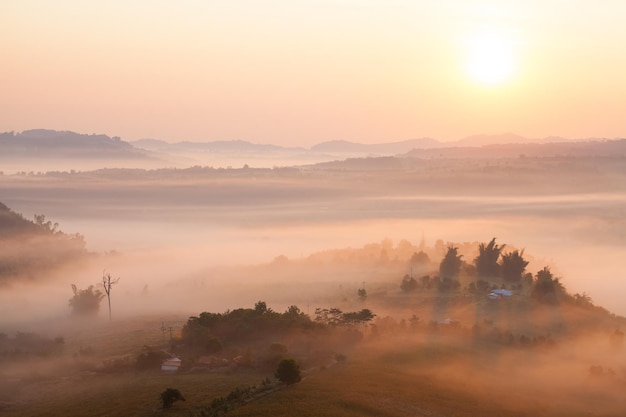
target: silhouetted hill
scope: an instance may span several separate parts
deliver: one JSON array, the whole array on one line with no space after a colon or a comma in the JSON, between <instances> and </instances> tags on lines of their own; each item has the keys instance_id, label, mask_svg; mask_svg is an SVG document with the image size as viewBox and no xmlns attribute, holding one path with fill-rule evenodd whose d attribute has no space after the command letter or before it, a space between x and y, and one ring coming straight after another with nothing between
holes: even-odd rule
<instances>
[{"instance_id":1,"label":"silhouetted hill","mask_svg":"<svg viewBox=\"0 0 626 417\"><path fill-rule=\"evenodd\" d=\"M25 233L41 233L41 228L33 222L26 219L21 215L9 209L7 206L0 202L0 238Z\"/></svg>"},{"instance_id":2,"label":"silhouetted hill","mask_svg":"<svg viewBox=\"0 0 626 417\"><path fill-rule=\"evenodd\" d=\"M541 143L520 143L496 144L473 147L469 146L461 147L451 147L436 149L415 149L407 153L406 156L421 158L499 158L532 157L554 157L558 156L571 157L622 157L626 155L626 139L617 139L613 140L600 140Z\"/></svg>"},{"instance_id":3,"label":"silhouetted hill","mask_svg":"<svg viewBox=\"0 0 626 417\"><path fill-rule=\"evenodd\" d=\"M25 131L20 133L8 132L0 134L0 157L35 157L39 158L56 157L123 158L148 158L148 153L143 150L134 148L130 143L123 141L118 137L111 137L101 134L81 134L69 131L60 131L39 129Z\"/></svg>"},{"instance_id":4,"label":"silhouetted hill","mask_svg":"<svg viewBox=\"0 0 626 417\"><path fill-rule=\"evenodd\" d=\"M52 268L59 266L69 261L74 261L88 254L83 236L79 234L66 234L57 229L59 225L48 220L42 215L36 216L36 221L27 220L22 215L15 212L0 202L0 283L5 282L10 279L26 276L32 278L36 277L42 272L47 272Z\"/></svg>"},{"instance_id":5,"label":"silhouetted hill","mask_svg":"<svg viewBox=\"0 0 626 417\"><path fill-rule=\"evenodd\" d=\"M241 140L201 142L193 142L185 141L170 143L161 140L153 139L141 139L130 143L137 147L148 150L162 152L201 152L224 153L258 153L283 152L304 151L303 148L284 147L270 144L257 144Z\"/></svg>"},{"instance_id":6,"label":"silhouetted hill","mask_svg":"<svg viewBox=\"0 0 626 417\"><path fill-rule=\"evenodd\" d=\"M557 142L573 142L567 139L558 137L549 137L536 139L532 139L511 133L487 135L486 134L469 136L465 138L455 141L444 142L430 138L420 138L396 142L372 144L366 144L340 140L324 142L311 147L311 151L318 152L381 155L392 155L405 153L415 149L426 149L430 150L444 148L455 148L478 147L493 145L524 144L552 143Z\"/></svg>"},{"instance_id":7,"label":"silhouetted hill","mask_svg":"<svg viewBox=\"0 0 626 417\"><path fill-rule=\"evenodd\" d=\"M441 147L442 143L434 139L428 138L421 138L395 142L371 144L364 144L341 140L323 142L311 147L311 151L317 152L334 153L358 153L367 154L390 155L404 153L416 148L434 148Z\"/></svg>"},{"instance_id":8,"label":"silhouetted hill","mask_svg":"<svg viewBox=\"0 0 626 417\"><path fill-rule=\"evenodd\" d=\"M466 147L481 146L499 144L520 144L532 142L543 142L547 141L550 142L555 140L545 139L532 140L516 134L510 133L506 133L504 134L488 135L484 134L480 135L474 135L466 137L455 142L451 142L450 144L456 147ZM564 139L558 138L554 138L557 141L564 141Z\"/></svg>"},{"instance_id":9,"label":"silhouetted hill","mask_svg":"<svg viewBox=\"0 0 626 417\"><path fill-rule=\"evenodd\" d=\"M442 146L441 142L428 138L422 138L396 142L372 144L366 144L339 140L320 143L313 146L308 150L301 147L286 147L269 144L257 144L241 140L202 142L190 142L186 141L171 143L155 139L143 139L129 142L136 147L152 151L165 152L195 151L221 153L235 152L244 153L295 152L334 153L390 155L404 153L416 148L429 148Z\"/></svg>"}]
</instances>

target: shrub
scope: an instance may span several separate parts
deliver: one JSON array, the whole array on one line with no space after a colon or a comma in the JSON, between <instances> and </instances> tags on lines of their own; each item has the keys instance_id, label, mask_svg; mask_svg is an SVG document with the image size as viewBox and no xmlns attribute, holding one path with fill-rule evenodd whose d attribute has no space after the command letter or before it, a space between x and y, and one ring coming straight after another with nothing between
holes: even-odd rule
<instances>
[{"instance_id":1,"label":"shrub","mask_svg":"<svg viewBox=\"0 0 626 417\"><path fill-rule=\"evenodd\" d=\"M178 389L168 388L160 394L161 402L162 400L162 405L164 409L169 408L178 400L185 401L185 399L182 395Z\"/></svg>"},{"instance_id":2,"label":"shrub","mask_svg":"<svg viewBox=\"0 0 626 417\"><path fill-rule=\"evenodd\" d=\"M408 293L414 291L417 287L417 281L412 277L407 274L408 275L405 275L401 283L400 287L403 292Z\"/></svg>"},{"instance_id":3,"label":"shrub","mask_svg":"<svg viewBox=\"0 0 626 417\"><path fill-rule=\"evenodd\" d=\"M279 380L287 385L290 385L301 381L301 373L299 365L292 359L283 359L279 364L277 369L275 373L275 377Z\"/></svg>"},{"instance_id":4,"label":"shrub","mask_svg":"<svg viewBox=\"0 0 626 417\"><path fill-rule=\"evenodd\" d=\"M163 352L159 351L155 351L148 347L144 347L145 351L138 356L136 360L135 365L138 370L155 370L159 369L163 361L169 357L169 355Z\"/></svg>"},{"instance_id":5,"label":"shrub","mask_svg":"<svg viewBox=\"0 0 626 417\"><path fill-rule=\"evenodd\" d=\"M71 307L73 315L81 316L94 316L98 314L100 302L105 295L98 289L95 289L93 285L91 285L86 289L80 290L73 284L71 285L74 295L69 301L69 306Z\"/></svg>"}]
</instances>

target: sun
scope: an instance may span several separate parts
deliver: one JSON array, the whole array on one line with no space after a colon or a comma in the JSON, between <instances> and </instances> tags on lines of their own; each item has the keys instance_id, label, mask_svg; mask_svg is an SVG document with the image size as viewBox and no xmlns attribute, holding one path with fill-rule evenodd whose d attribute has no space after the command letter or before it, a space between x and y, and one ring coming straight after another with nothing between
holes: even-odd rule
<instances>
[{"instance_id":1,"label":"sun","mask_svg":"<svg viewBox=\"0 0 626 417\"><path fill-rule=\"evenodd\" d=\"M509 38L500 33L481 33L469 37L466 43L466 68L470 77L476 82L488 86L498 86L506 84L512 80L515 75L517 68L516 58L514 52L514 42Z\"/></svg>"}]
</instances>

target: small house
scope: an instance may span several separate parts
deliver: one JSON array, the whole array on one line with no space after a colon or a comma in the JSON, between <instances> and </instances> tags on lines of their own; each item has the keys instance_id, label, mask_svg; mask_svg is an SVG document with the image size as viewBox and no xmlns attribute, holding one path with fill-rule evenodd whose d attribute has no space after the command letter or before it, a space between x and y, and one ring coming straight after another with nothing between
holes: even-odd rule
<instances>
[{"instance_id":1,"label":"small house","mask_svg":"<svg viewBox=\"0 0 626 417\"><path fill-rule=\"evenodd\" d=\"M437 324L442 325L454 325L459 324L459 321L455 319L447 318L445 319L439 320L438 319Z\"/></svg>"},{"instance_id":2,"label":"small house","mask_svg":"<svg viewBox=\"0 0 626 417\"><path fill-rule=\"evenodd\" d=\"M170 358L164 361L161 366L161 370L163 371L167 371L171 372L174 371L178 371L181 365L181 359L174 357L175 358Z\"/></svg>"},{"instance_id":3,"label":"small house","mask_svg":"<svg viewBox=\"0 0 626 417\"><path fill-rule=\"evenodd\" d=\"M503 297L511 297L513 293L509 290L499 289L495 289L490 292L490 293L488 297L491 299L499 299Z\"/></svg>"}]
</instances>

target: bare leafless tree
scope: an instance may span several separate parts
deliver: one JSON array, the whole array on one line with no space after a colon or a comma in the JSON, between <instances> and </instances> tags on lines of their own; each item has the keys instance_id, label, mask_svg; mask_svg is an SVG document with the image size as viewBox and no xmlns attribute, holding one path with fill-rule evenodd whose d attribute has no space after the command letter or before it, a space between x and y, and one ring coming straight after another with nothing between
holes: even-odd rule
<instances>
[{"instance_id":1,"label":"bare leafless tree","mask_svg":"<svg viewBox=\"0 0 626 417\"><path fill-rule=\"evenodd\" d=\"M111 290L113 285L117 284L120 278L112 279L111 274L104 271L103 274L102 280L104 289L108 300L109 314L109 318L111 321L111 305L110 296Z\"/></svg>"}]
</instances>

